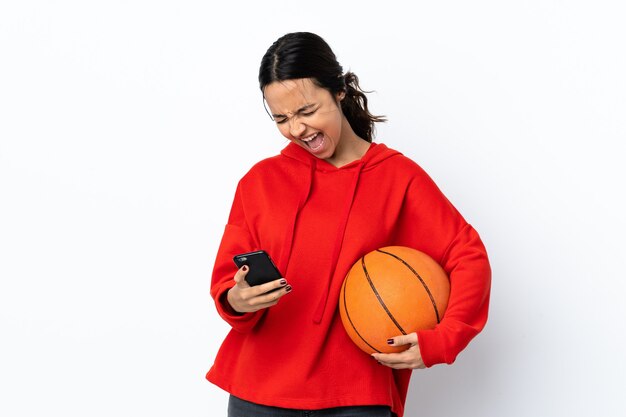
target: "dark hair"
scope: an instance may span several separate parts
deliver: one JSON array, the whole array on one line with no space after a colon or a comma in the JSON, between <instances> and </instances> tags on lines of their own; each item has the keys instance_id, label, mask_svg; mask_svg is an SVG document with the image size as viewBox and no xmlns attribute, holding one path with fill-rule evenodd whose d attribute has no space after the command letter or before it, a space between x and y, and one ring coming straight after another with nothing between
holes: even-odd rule
<instances>
[{"instance_id":1,"label":"dark hair","mask_svg":"<svg viewBox=\"0 0 626 417\"><path fill-rule=\"evenodd\" d=\"M358 78L353 72L347 72L344 76L342 67L338 62L335 55L328 44L318 35L307 32L297 32L284 35L273 43L262 58L259 73L259 80L261 91L269 84L275 81L281 81L293 79L311 78L316 85L327 90L334 96L345 90L346 96L341 102L341 108L352 128L357 135L371 143L374 131L374 123L387 121L383 116L373 116L368 109L368 101L364 91L360 87Z\"/></svg>"}]
</instances>

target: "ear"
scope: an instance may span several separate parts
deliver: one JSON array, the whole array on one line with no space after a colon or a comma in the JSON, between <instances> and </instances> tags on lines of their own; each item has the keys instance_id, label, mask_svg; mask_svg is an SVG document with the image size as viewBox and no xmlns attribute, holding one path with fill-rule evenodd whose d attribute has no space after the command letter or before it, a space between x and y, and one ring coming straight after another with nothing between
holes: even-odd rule
<instances>
[{"instance_id":1,"label":"ear","mask_svg":"<svg viewBox=\"0 0 626 417\"><path fill-rule=\"evenodd\" d=\"M346 96L346 92L344 91L340 91L342 92L337 93L336 97L338 101L342 101L345 97Z\"/></svg>"}]
</instances>

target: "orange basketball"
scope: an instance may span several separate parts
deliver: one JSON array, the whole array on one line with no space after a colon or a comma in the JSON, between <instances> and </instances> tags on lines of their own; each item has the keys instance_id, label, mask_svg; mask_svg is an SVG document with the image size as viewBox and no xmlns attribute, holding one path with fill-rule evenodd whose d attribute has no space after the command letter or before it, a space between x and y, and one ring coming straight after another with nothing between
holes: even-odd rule
<instances>
[{"instance_id":1,"label":"orange basketball","mask_svg":"<svg viewBox=\"0 0 626 417\"><path fill-rule=\"evenodd\" d=\"M340 293L339 305L340 315L344 326L349 336L358 347L369 354L376 352L390 353L405 350L408 346L394 347L387 344L387 340L392 337L434 327L441 319L447 306L450 288L448 277L442 267L428 255L408 247L391 246L378 249L367 254L357 261L347 274Z\"/></svg>"}]
</instances>

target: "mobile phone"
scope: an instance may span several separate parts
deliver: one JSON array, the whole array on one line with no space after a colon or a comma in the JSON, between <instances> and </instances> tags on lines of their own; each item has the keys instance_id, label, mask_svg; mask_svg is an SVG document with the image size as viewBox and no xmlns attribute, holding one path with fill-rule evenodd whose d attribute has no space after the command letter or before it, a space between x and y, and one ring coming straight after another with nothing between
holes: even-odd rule
<instances>
[{"instance_id":1,"label":"mobile phone","mask_svg":"<svg viewBox=\"0 0 626 417\"><path fill-rule=\"evenodd\" d=\"M240 268L244 265L248 266L249 270L245 278L250 286L255 286L282 278L282 275L268 254L263 250L236 255L233 259L236 265Z\"/></svg>"}]
</instances>

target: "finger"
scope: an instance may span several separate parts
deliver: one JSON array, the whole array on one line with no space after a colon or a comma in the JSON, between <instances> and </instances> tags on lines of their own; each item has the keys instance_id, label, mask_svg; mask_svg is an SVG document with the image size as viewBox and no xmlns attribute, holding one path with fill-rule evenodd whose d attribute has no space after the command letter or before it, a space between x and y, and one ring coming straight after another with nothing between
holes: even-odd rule
<instances>
[{"instance_id":1,"label":"finger","mask_svg":"<svg viewBox=\"0 0 626 417\"><path fill-rule=\"evenodd\" d=\"M415 359L410 361L396 362L391 363L389 362L385 362L379 361L379 364L386 366L393 369L425 369L426 366L421 359Z\"/></svg>"},{"instance_id":2,"label":"finger","mask_svg":"<svg viewBox=\"0 0 626 417\"><path fill-rule=\"evenodd\" d=\"M277 299L271 302L259 304L254 306L254 311L260 310L274 306L279 303L279 299Z\"/></svg>"},{"instance_id":3,"label":"finger","mask_svg":"<svg viewBox=\"0 0 626 417\"><path fill-rule=\"evenodd\" d=\"M286 286L287 282L285 278L281 278L264 284L258 285L254 287L254 291L255 295L260 295L277 289Z\"/></svg>"},{"instance_id":4,"label":"finger","mask_svg":"<svg viewBox=\"0 0 626 417\"><path fill-rule=\"evenodd\" d=\"M291 286L287 284L284 288L267 293L261 295L255 298L252 302L255 305L275 303L281 298L292 290Z\"/></svg>"},{"instance_id":5,"label":"finger","mask_svg":"<svg viewBox=\"0 0 626 417\"><path fill-rule=\"evenodd\" d=\"M386 353L375 354L371 355L378 361L383 363L387 365L400 364L409 362L411 359L411 354L407 351L397 353L392 353L384 354Z\"/></svg>"},{"instance_id":6,"label":"finger","mask_svg":"<svg viewBox=\"0 0 626 417\"><path fill-rule=\"evenodd\" d=\"M379 365L385 366L394 369L403 369L408 368L408 365L406 365L402 363L391 363L380 361L378 361Z\"/></svg>"},{"instance_id":7,"label":"finger","mask_svg":"<svg viewBox=\"0 0 626 417\"><path fill-rule=\"evenodd\" d=\"M381 359L377 359L378 363L393 369L404 369L413 368L410 361L406 360L402 360L396 359L395 358L390 360Z\"/></svg>"},{"instance_id":8,"label":"finger","mask_svg":"<svg viewBox=\"0 0 626 417\"><path fill-rule=\"evenodd\" d=\"M247 265L243 265L236 273L234 277L235 284L241 287L249 287L249 283L248 285L246 280L245 282L245 277L248 273L249 269Z\"/></svg>"},{"instance_id":9,"label":"finger","mask_svg":"<svg viewBox=\"0 0 626 417\"><path fill-rule=\"evenodd\" d=\"M413 366L410 364L406 363L390 364L386 364L381 362L380 364L388 367L394 369L398 370L403 369L416 369L420 367L418 366Z\"/></svg>"},{"instance_id":10,"label":"finger","mask_svg":"<svg viewBox=\"0 0 626 417\"><path fill-rule=\"evenodd\" d=\"M391 338L387 340L387 343L392 346L415 345L418 343L418 339L417 334L414 332L407 335L402 335Z\"/></svg>"},{"instance_id":11,"label":"finger","mask_svg":"<svg viewBox=\"0 0 626 417\"><path fill-rule=\"evenodd\" d=\"M374 357L380 365L386 366L395 369L399 369L408 368L409 366L406 362L400 361L389 361L384 359L386 358L381 358L377 356L378 357Z\"/></svg>"},{"instance_id":12,"label":"finger","mask_svg":"<svg viewBox=\"0 0 626 417\"><path fill-rule=\"evenodd\" d=\"M404 369L408 368L413 369L422 369L426 367L421 356L421 353L418 345L414 345L404 351L399 353L391 353L387 354L381 353L375 353L371 356L381 364L396 369Z\"/></svg>"}]
</instances>

